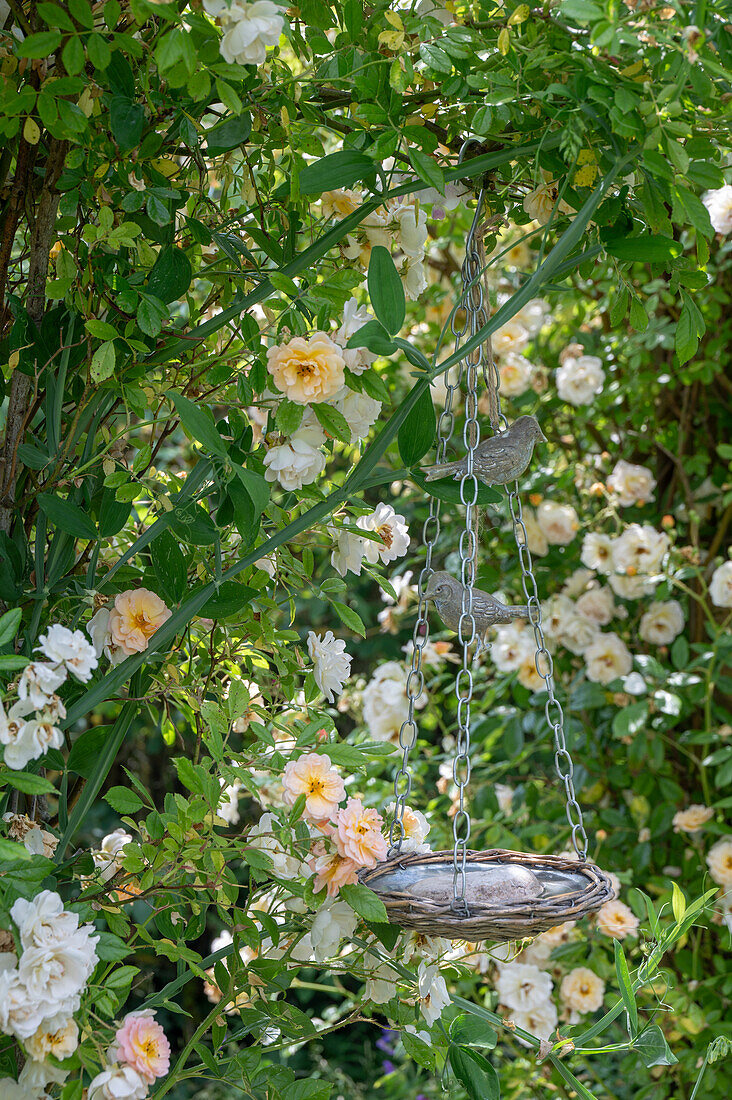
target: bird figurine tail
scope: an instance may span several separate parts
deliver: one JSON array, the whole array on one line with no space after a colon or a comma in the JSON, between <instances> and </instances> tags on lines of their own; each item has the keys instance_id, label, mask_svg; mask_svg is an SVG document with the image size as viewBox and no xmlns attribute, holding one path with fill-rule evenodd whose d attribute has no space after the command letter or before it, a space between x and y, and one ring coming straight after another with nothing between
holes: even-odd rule
<instances>
[{"instance_id":1,"label":"bird figurine tail","mask_svg":"<svg viewBox=\"0 0 732 1100\"><path fill-rule=\"evenodd\" d=\"M421 468L427 482L436 480L452 476L457 479L461 474L461 464L464 460L461 461L434 465L423 467Z\"/></svg>"},{"instance_id":2,"label":"bird figurine tail","mask_svg":"<svg viewBox=\"0 0 732 1100\"><path fill-rule=\"evenodd\" d=\"M530 619L530 613L528 605L517 605L515 606L506 606L501 616L501 620L500 621L508 623L518 618Z\"/></svg>"}]
</instances>

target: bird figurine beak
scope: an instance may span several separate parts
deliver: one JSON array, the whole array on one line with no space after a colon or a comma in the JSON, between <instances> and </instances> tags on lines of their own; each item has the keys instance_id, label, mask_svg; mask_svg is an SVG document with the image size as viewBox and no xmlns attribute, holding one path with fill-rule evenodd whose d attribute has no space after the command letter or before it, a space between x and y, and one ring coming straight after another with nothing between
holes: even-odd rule
<instances>
[{"instance_id":1,"label":"bird figurine beak","mask_svg":"<svg viewBox=\"0 0 732 1100\"><path fill-rule=\"evenodd\" d=\"M539 431L540 437L543 442L548 442L548 440L541 429L540 427Z\"/></svg>"}]
</instances>

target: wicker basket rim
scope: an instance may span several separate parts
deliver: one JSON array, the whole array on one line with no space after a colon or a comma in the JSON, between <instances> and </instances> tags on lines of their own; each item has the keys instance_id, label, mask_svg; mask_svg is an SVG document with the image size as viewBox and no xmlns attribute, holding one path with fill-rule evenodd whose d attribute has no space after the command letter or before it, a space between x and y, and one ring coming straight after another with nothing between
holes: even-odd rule
<instances>
[{"instance_id":1,"label":"wicker basket rim","mask_svg":"<svg viewBox=\"0 0 732 1100\"><path fill-rule=\"evenodd\" d=\"M502 849L491 849L483 851L471 850L466 852L466 862L516 863L564 869L582 873L587 881L583 888L558 897L522 899L515 901L504 899L496 903L472 904L467 915L454 910L450 903L419 897L407 891L395 891L383 893L372 885L374 879L398 866L425 865L453 862L453 850L424 853L412 853L394 856L361 873L358 880L375 891L388 909L396 914L407 905L411 912L436 917L444 915L458 923L484 916L532 914L555 912L561 924L561 911L564 907L570 912L580 902L590 903L597 894L603 901L613 897L613 891L609 877L594 864L570 859L564 856L525 853Z\"/></svg>"}]
</instances>

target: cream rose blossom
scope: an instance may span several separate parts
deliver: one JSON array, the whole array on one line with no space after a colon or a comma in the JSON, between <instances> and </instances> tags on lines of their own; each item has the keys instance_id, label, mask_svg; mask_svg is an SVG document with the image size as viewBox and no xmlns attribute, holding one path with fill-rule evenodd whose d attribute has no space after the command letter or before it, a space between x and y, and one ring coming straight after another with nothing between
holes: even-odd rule
<instances>
[{"instance_id":1,"label":"cream rose blossom","mask_svg":"<svg viewBox=\"0 0 732 1100\"><path fill-rule=\"evenodd\" d=\"M332 399L344 385L344 371L345 363L340 349L325 332L317 331L309 338L297 336L286 343L269 348L267 353L268 369L278 390L290 400L298 404L320 403Z\"/></svg>"},{"instance_id":2,"label":"cream rose blossom","mask_svg":"<svg viewBox=\"0 0 732 1100\"><path fill-rule=\"evenodd\" d=\"M580 354L579 355L566 357L556 372L557 393L562 400L576 407L589 404L602 389L604 384L604 373L601 360L597 356Z\"/></svg>"},{"instance_id":3,"label":"cream rose blossom","mask_svg":"<svg viewBox=\"0 0 732 1100\"><path fill-rule=\"evenodd\" d=\"M653 602L642 616L639 627L639 635L644 641L657 645L668 645L684 630L685 620L683 610L679 602L675 600Z\"/></svg>"},{"instance_id":4,"label":"cream rose blossom","mask_svg":"<svg viewBox=\"0 0 732 1100\"><path fill-rule=\"evenodd\" d=\"M583 653L588 679L596 683L607 684L620 677L627 675L632 670L632 657L624 641L614 632L607 632L598 634Z\"/></svg>"},{"instance_id":5,"label":"cream rose blossom","mask_svg":"<svg viewBox=\"0 0 732 1100\"><path fill-rule=\"evenodd\" d=\"M576 1013L584 1013L597 1011L602 1006L605 988L605 983L595 972L586 967L576 967L567 973L562 980L560 987L560 996L565 1005Z\"/></svg>"},{"instance_id":6,"label":"cream rose blossom","mask_svg":"<svg viewBox=\"0 0 732 1100\"><path fill-rule=\"evenodd\" d=\"M381 831L383 822L375 808L366 808L359 799L349 798L346 806L339 811L336 818L337 831L334 837L340 856L349 859L359 867L373 867L386 857L387 849L386 841Z\"/></svg>"},{"instance_id":7,"label":"cream rose blossom","mask_svg":"<svg viewBox=\"0 0 732 1100\"><path fill-rule=\"evenodd\" d=\"M706 860L712 879L720 885L727 888L732 886L732 837L725 837L715 843L707 854Z\"/></svg>"},{"instance_id":8,"label":"cream rose blossom","mask_svg":"<svg viewBox=\"0 0 732 1100\"><path fill-rule=\"evenodd\" d=\"M692 804L687 809L679 811L675 814L672 820L673 827L675 832L682 832L692 834L697 833L714 817L714 809L700 804Z\"/></svg>"},{"instance_id":9,"label":"cream rose blossom","mask_svg":"<svg viewBox=\"0 0 732 1100\"><path fill-rule=\"evenodd\" d=\"M537 508L537 521L549 544L554 545L566 545L573 541L579 528L579 521L575 509L570 505L564 505L550 501L542 501Z\"/></svg>"},{"instance_id":10,"label":"cream rose blossom","mask_svg":"<svg viewBox=\"0 0 732 1100\"><path fill-rule=\"evenodd\" d=\"M605 903L597 913L597 925L600 931L609 936L616 939L625 939L628 935L635 936L639 925L639 920L625 903L615 898Z\"/></svg>"},{"instance_id":11,"label":"cream rose blossom","mask_svg":"<svg viewBox=\"0 0 732 1100\"><path fill-rule=\"evenodd\" d=\"M607 481L607 488L617 496L619 503L623 506L627 506L652 502L655 498L653 490L656 486L656 481L649 469L641 465L633 464L621 459L617 463Z\"/></svg>"},{"instance_id":12,"label":"cream rose blossom","mask_svg":"<svg viewBox=\"0 0 732 1100\"><path fill-rule=\"evenodd\" d=\"M316 683L329 703L333 703L335 694L341 694L345 682L350 674L352 657L346 652L344 640L335 639L333 632L328 630L323 637L310 630L308 634L307 649L314 666L313 671Z\"/></svg>"}]
</instances>

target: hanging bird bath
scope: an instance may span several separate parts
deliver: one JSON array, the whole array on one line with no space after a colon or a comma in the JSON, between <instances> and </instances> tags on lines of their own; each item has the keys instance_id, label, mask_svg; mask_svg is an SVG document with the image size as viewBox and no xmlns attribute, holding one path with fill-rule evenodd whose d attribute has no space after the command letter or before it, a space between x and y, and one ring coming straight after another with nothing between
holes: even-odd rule
<instances>
[{"instance_id":1,"label":"hanging bird bath","mask_svg":"<svg viewBox=\"0 0 732 1100\"><path fill-rule=\"evenodd\" d=\"M511 429L500 405L500 380L488 341L478 342L462 358L459 379L447 383L444 408L437 425L436 468L443 469L454 425L453 400L456 389L465 385L464 458L450 466L460 478L460 498L465 510L465 526L459 542L460 580L434 570L433 554L440 532L440 500L432 496L423 534L426 557L417 588L419 599L407 685L408 713L398 735L403 757L394 782L395 810L387 861L360 873L359 879L382 899L390 922L421 933L465 940L519 940L591 914L615 896L609 877L587 859L588 840L574 785L574 766L565 740L563 708L555 695L552 658L545 645L541 608L521 506L518 481L506 489L522 576L525 604L510 608L475 587L477 552L479 478L487 479L479 455L500 450ZM469 848L471 823L466 797L471 768L471 704L473 700L475 657L488 627L514 616L527 617L536 641L536 668L546 690L545 717L553 736L555 769L563 785L574 856L529 854L497 849L479 852ZM417 739L415 708L426 684L421 660L429 635L427 605L431 600L447 627L457 632L463 658L456 676L457 724L453 777L457 795L452 851L402 854L405 811L412 784L409 755ZM465 319L460 329L453 314L452 329L457 350L487 326L488 310L482 284L484 262L478 229L485 195L482 190L466 244L460 305ZM494 446L481 442L477 391L478 371L485 381ZM531 439L544 437L533 417L522 418L536 425Z\"/></svg>"}]
</instances>

